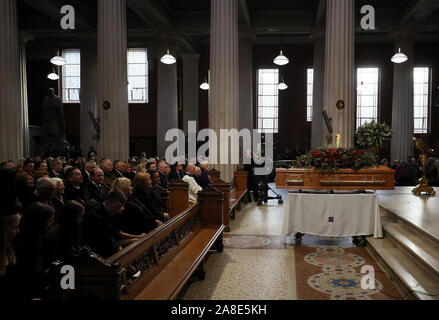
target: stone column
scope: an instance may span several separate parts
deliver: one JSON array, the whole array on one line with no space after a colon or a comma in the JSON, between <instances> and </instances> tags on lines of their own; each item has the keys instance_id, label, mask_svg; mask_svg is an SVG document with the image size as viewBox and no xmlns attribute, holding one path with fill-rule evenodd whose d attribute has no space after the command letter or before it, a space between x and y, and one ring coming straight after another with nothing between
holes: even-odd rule
<instances>
[{"instance_id":1,"label":"stone column","mask_svg":"<svg viewBox=\"0 0 439 320\"><path fill-rule=\"evenodd\" d=\"M27 85L26 52L26 44L29 38L21 34L19 41L20 76L21 98L21 102L23 125L23 149L24 157L29 157L31 156L29 136L29 126L28 103Z\"/></svg>"},{"instance_id":2,"label":"stone column","mask_svg":"<svg viewBox=\"0 0 439 320\"><path fill-rule=\"evenodd\" d=\"M98 106L97 93L97 45L96 41L90 40L86 40L81 43L81 94L80 117L80 138L81 148L85 156L87 154L91 146L97 149L97 140L92 137L97 134L89 116L89 110L97 117Z\"/></svg>"},{"instance_id":3,"label":"stone column","mask_svg":"<svg viewBox=\"0 0 439 320\"><path fill-rule=\"evenodd\" d=\"M336 135L341 134L341 145L345 147L350 147L354 145L355 102L354 58L355 44L355 0L327 0L326 41L325 73L324 96L324 105L329 115L332 119L332 124L334 131L332 135L332 141L329 142L325 140L328 133L325 125L323 123L324 140L325 144L332 147L336 146ZM342 110L337 109L337 101L344 101L345 108Z\"/></svg>"},{"instance_id":4,"label":"stone column","mask_svg":"<svg viewBox=\"0 0 439 320\"><path fill-rule=\"evenodd\" d=\"M183 65L183 126L185 134L187 135L188 129L188 121L197 121L197 129L198 127L198 108L200 84L199 77L199 54L186 54L182 55Z\"/></svg>"},{"instance_id":5,"label":"stone column","mask_svg":"<svg viewBox=\"0 0 439 320\"><path fill-rule=\"evenodd\" d=\"M313 150L317 149L324 146L323 135L323 126L324 126L322 114L324 103L324 90L325 68L325 46L326 46L324 29L323 25L320 30L315 31L313 35L314 47L314 77L313 100L312 134L312 140L311 145Z\"/></svg>"},{"instance_id":6,"label":"stone column","mask_svg":"<svg viewBox=\"0 0 439 320\"><path fill-rule=\"evenodd\" d=\"M129 157L129 123L127 65L127 47L126 4L126 0L98 0L98 102L98 107L101 120L101 131L99 157L108 157L114 160L127 160ZM103 109L104 102L108 102L112 105L108 111Z\"/></svg>"},{"instance_id":7,"label":"stone column","mask_svg":"<svg viewBox=\"0 0 439 320\"><path fill-rule=\"evenodd\" d=\"M395 53L401 47L402 52L408 56L408 61L401 64L394 64L393 104L392 113L392 125L393 135L391 147L391 161L396 160L407 160L408 155L413 155L414 151L414 143L412 139L414 135L413 89L413 75L414 53L414 42L410 34L405 34L401 43L396 44Z\"/></svg>"},{"instance_id":8,"label":"stone column","mask_svg":"<svg viewBox=\"0 0 439 320\"><path fill-rule=\"evenodd\" d=\"M18 42L18 36L16 0L2 0L0 3L0 88L0 161L5 160L17 160L23 157L23 128L24 130L23 121L24 113L21 99L20 70L20 52Z\"/></svg>"},{"instance_id":9,"label":"stone column","mask_svg":"<svg viewBox=\"0 0 439 320\"><path fill-rule=\"evenodd\" d=\"M211 44L210 48L211 72L211 84L209 114L209 126L217 133L219 149L217 163L220 163L220 155L228 152L231 156L230 147L220 143L220 129L238 129L239 123L239 91L238 40L238 4L237 0L211 0ZM232 180L236 165L228 164L214 166L222 173L222 180L228 182ZM232 163L229 159L228 163Z\"/></svg>"},{"instance_id":10,"label":"stone column","mask_svg":"<svg viewBox=\"0 0 439 320\"><path fill-rule=\"evenodd\" d=\"M239 41L239 115L240 113L239 122L239 130L248 129L253 130L254 124L253 113L253 42L254 34L252 30L245 26L240 26Z\"/></svg>"},{"instance_id":11,"label":"stone column","mask_svg":"<svg viewBox=\"0 0 439 320\"><path fill-rule=\"evenodd\" d=\"M163 64L160 59L166 52L168 48L164 46L160 46L162 50L159 50L158 70L157 117L157 156L164 157L167 147L173 142L166 142L165 137L168 130L173 129L178 129L178 100L177 77L177 63L170 65ZM176 56L175 51L170 50L172 55Z\"/></svg>"}]
</instances>

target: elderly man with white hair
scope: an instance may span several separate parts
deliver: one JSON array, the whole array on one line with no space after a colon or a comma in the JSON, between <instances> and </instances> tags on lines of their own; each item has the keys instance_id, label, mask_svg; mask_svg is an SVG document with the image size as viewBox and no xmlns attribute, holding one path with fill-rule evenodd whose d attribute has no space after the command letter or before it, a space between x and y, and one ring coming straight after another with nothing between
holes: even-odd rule
<instances>
[{"instance_id":1,"label":"elderly man with white hair","mask_svg":"<svg viewBox=\"0 0 439 320\"><path fill-rule=\"evenodd\" d=\"M35 189L34 196L30 204L36 202L40 202L49 205L53 207L52 201L51 201L55 193L56 187L56 183L50 178L44 177L39 179L38 179L36 183L35 184Z\"/></svg>"},{"instance_id":2,"label":"elderly man with white hair","mask_svg":"<svg viewBox=\"0 0 439 320\"><path fill-rule=\"evenodd\" d=\"M65 203L64 198L64 192L65 188L63 180L59 178L52 178L56 185L56 189L52 198L51 201L55 210L55 223L59 224L59 218L62 213L63 212Z\"/></svg>"},{"instance_id":3,"label":"elderly man with white hair","mask_svg":"<svg viewBox=\"0 0 439 320\"><path fill-rule=\"evenodd\" d=\"M186 174L181 181L183 181L189 184L189 201L194 202L196 203L198 198L198 192L202 191L204 189L203 188L199 186L195 179L196 166L192 163L187 164Z\"/></svg>"}]
</instances>

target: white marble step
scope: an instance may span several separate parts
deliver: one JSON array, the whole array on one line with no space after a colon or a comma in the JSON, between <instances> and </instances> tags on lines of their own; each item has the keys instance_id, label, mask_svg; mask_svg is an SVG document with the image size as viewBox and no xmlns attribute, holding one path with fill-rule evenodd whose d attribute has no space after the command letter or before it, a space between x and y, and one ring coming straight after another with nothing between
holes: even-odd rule
<instances>
[{"instance_id":1,"label":"white marble step","mask_svg":"<svg viewBox=\"0 0 439 320\"><path fill-rule=\"evenodd\" d=\"M437 234L432 230L438 230L439 226L438 221L434 216L438 213L432 214L430 213L432 212L420 213L418 207L410 208L408 212L401 212L398 214L384 208L385 207L380 206L380 213L382 218L391 220L396 223L397 222L412 229L417 231L421 236L426 237L435 243L439 248L439 238Z\"/></svg>"},{"instance_id":2,"label":"white marble step","mask_svg":"<svg viewBox=\"0 0 439 320\"><path fill-rule=\"evenodd\" d=\"M408 226L398 223L391 223L384 225L385 235L389 236L408 252L416 261L421 263L432 272L439 277L439 245Z\"/></svg>"},{"instance_id":3,"label":"white marble step","mask_svg":"<svg viewBox=\"0 0 439 320\"><path fill-rule=\"evenodd\" d=\"M403 288L402 289L403 292L411 292L411 296L420 300L439 300L439 282L431 271L415 262L413 257L400 248L389 238L378 239L368 238L367 239L369 250L395 279L398 284L402 284Z\"/></svg>"}]
</instances>

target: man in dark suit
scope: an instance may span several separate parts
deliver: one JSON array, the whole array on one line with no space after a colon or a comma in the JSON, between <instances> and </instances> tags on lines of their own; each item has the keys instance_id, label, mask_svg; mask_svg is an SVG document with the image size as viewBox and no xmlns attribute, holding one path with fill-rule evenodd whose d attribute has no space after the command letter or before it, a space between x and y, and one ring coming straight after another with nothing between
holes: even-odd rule
<instances>
[{"instance_id":1,"label":"man in dark suit","mask_svg":"<svg viewBox=\"0 0 439 320\"><path fill-rule=\"evenodd\" d=\"M81 171L83 178L83 184L86 185L87 185L90 180L90 174L93 169L96 168L96 162L94 161L89 161L85 163L84 167Z\"/></svg>"},{"instance_id":2,"label":"man in dark suit","mask_svg":"<svg viewBox=\"0 0 439 320\"><path fill-rule=\"evenodd\" d=\"M168 164L163 160L159 162L158 166L158 170L160 177L160 182L159 186L164 189L167 190L169 186L169 179L168 175L169 169L170 169Z\"/></svg>"},{"instance_id":3,"label":"man in dark suit","mask_svg":"<svg viewBox=\"0 0 439 320\"><path fill-rule=\"evenodd\" d=\"M99 205L85 215L83 222L83 244L88 246L96 253L105 258L107 258L122 250L122 244L119 240L119 228L112 222L113 218L119 215L123 212L126 201L126 197L122 194L118 192L110 192L107 199L102 205Z\"/></svg>"},{"instance_id":4,"label":"man in dark suit","mask_svg":"<svg viewBox=\"0 0 439 320\"><path fill-rule=\"evenodd\" d=\"M66 170L66 178L67 182L65 186L65 190L64 197L65 200L70 200L70 201L74 200L79 202L85 206L86 204L86 200L84 190L82 186L83 178L80 170L72 167Z\"/></svg>"},{"instance_id":5,"label":"man in dark suit","mask_svg":"<svg viewBox=\"0 0 439 320\"><path fill-rule=\"evenodd\" d=\"M116 178L124 178L126 174L127 165L125 162L117 160L118 161L115 161L113 165L114 169L113 172Z\"/></svg>"},{"instance_id":6,"label":"man in dark suit","mask_svg":"<svg viewBox=\"0 0 439 320\"><path fill-rule=\"evenodd\" d=\"M104 184L104 174L102 170L98 168L94 168L96 169L91 170L89 183L85 187L85 197L87 202L89 203L94 201L96 203L102 203L106 200L109 190Z\"/></svg>"},{"instance_id":7,"label":"man in dark suit","mask_svg":"<svg viewBox=\"0 0 439 320\"><path fill-rule=\"evenodd\" d=\"M181 181L183 178L185 174L184 175L183 165L179 163L176 163L171 170L171 172L169 175L169 180L170 184L172 182Z\"/></svg>"}]
</instances>

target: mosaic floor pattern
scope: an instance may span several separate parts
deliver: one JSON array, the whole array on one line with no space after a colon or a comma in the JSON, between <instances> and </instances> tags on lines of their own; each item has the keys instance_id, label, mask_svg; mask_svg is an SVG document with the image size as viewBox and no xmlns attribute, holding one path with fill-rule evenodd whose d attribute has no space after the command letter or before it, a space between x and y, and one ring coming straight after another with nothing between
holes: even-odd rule
<instances>
[{"instance_id":1,"label":"mosaic floor pattern","mask_svg":"<svg viewBox=\"0 0 439 320\"><path fill-rule=\"evenodd\" d=\"M402 298L392 283L381 270L377 264L370 256L364 248L319 247L296 247L295 250L297 293L299 300L397 300ZM372 267L375 272L375 281L369 278L365 278L366 270L361 273L363 267Z\"/></svg>"}]
</instances>

